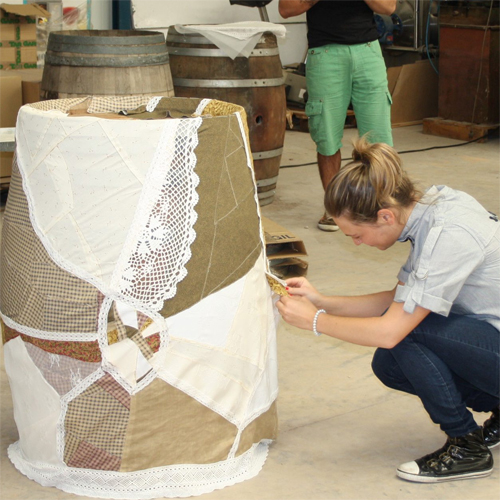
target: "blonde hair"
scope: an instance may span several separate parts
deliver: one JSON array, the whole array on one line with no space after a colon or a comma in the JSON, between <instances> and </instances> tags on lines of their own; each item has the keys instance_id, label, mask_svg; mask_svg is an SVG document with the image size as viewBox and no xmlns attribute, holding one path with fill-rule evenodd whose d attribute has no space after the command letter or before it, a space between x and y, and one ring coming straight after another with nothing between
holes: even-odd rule
<instances>
[{"instance_id":1,"label":"blonde hair","mask_svg":"<svg viewBox=\"0 0 500 500\"><path fill-rule=\"evenodd\" d=\"M357 223L376 223L379 209L388 208L403 209L409 206L421 197L421 192L415 188L414 184L402 168L401 158L393 148L383 143L369 143L364 136L355 142L352 155L353 161L344 166L332 180L328 186L325 195L325 208L332 217L344 216Z\"/></svg>"}]
</instances>

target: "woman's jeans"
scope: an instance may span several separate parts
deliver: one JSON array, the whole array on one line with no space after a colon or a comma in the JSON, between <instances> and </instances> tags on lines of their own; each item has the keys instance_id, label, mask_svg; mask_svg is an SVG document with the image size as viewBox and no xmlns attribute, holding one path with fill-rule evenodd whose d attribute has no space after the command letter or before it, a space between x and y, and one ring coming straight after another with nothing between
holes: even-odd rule
<instances>
[{"instance_id":1,"label":"woman's jeans","mask_svg":"<svg viewBox=\"0 0 500 500\"><path fill-rule=\"evenodd\" d=\"M418 396L432 419L450 437L462 436L476 430L478 426L468 408L478 412L488 412L499 406L500 364L500 331L487 322L454 314L447 317L431 313L417 328L392 349L377 349L373 358L372 367L376 376L388 387Z\"/></svg>"}]
</instances>

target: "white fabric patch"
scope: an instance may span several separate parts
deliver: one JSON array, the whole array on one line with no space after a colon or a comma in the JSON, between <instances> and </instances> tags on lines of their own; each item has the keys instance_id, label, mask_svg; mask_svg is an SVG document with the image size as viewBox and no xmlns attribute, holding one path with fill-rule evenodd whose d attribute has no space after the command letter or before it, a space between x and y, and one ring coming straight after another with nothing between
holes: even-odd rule
<instances>
[{"instance_id":1,"label":"white fabric patch","mask_svg":"<svg viewBox=\"0 0 500 500\"><path fill-rule=\"evenodd\" d=\"M123 379L124 379L129 383L131 387L135 387L137 382L136 372L137 368L137 360L139 349L133 341L129 339L124 339L119 342L117 342L104 348L102 352L103 358L115 368Z\"/></svg>"},{"instance_id":2,"label":"white fabric patch","mask_svg":"<svg viewBox=\"0 0 500 500\"><path fill-rule=\"evenodd\" d=\"M124 303L120 301L115 301L116 308L121 320L124 324L134 328L138 330L138 324L137 311L129 305Z\"/></svg>"},{"instance_id":3,"label":"white fabric patch","mask_svg":"<svg viewBox=\"0 0 500 500\"><path fill-rule=\"evenodd\" d=\"M132 128L129 123L118 120L102 120L91 117L68 117L56 111L45 112L24 106L19 114L17 126L17 153L26 191L30 201L30 209L36 230L50 254L65 262L67 270L85 279L97 281L102 289L108 288L110 278L135 212L145 178L162 130L148 121L135 121Z\"/></svg>"},{"instance_id":4,"label":"white fabric patch","mask_svg":"<svg viewBox=\"0 0 500 500\"><path fill-rule=\"evenodd\" d=\"M44 377L47 382L55 389L60 396L63 396L81 384L83 380L95 372L100 368L100 363L96 362L86 362L66 356L47 352L37 347L30 343L25 343L25 347L32 360Z\"/></svg>"},{"instance_id":5,"label":"white fabric patch","mask_svg":"<svg viewBox=\"0 0 500 500\"><path fill-rule=\"evenodd\" d=\"M246 277L243 277L220 291L210 295L189 308L177 314L166 319L168 330L170 337L176 337L218 347L224 347L240 303L245 284Z\"/></svg>"},{"instance_id":6,"label":"white fabric patch","mask_svg":"<svg viewBox=\"0 0 500 500\"><path fill-rule=\"evenodd\" d=\"M30 357L21 338L18 337L6 343L4 347L5 367L8 376L12 394L14 409L14 416L20 438L19 442L25 459L35 463L45 463L58 466L64 465L57 455L57 425L61 412L60 398L56 391L48 384Z\"/></svg>"},{"instance_id":7,"label":"white fabric patch","mask_svg":"<svg viewBox=\"0 0 500 500\"><path fill-rule=\"evenodd\" d=\"M197 216L194 208L198 201L196 190L199 180L195 172L196 158L194 150L198 142L197 132L202 118L159 120L107 120L103 118L67 116L59 111L41 111L26 105L20 111L16 128L17 153L34 229L54 261L69 272L93 284L106 295L119 298L148 311L161 309L164 300L175 296L177 283L186 276L185 265L191 256L190 247L196 236L193 229Z\"/></svg>"},{"instance_id":8,"label":"white fabric patch","mask_svg":"<svg viewBox=\"0 0 500 500\"><path fill-rule=\"evenodd\" d=\"M212 295L209 302L211 307L195 306L189 310L193 317L183 320L190 325L189 332L190 338L176 338L169 328L170 341L165 353L157 353L150 361L162 379L182 390L238 426L247 421L249 416L257 414L269 406L276 397L277 391L276 326L271 294L265 274L264 257L262 253L255 265L242 280ZM206 340L212 338L211 345L200 343L200 337L196 337L196 331L202 332L201 339ZM221 324L212 319L212 313L225 318ZM179 322L177 334L183 326ZM229 298L231 292L236 295Z\"/></svg>"}]
</instances>

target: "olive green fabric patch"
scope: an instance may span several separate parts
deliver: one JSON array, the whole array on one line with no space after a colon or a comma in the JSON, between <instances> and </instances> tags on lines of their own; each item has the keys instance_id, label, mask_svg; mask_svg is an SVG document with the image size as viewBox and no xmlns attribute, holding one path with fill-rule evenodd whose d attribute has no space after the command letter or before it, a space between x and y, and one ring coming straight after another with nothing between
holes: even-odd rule
<instances>
[{"instance_id":1,"label":"olive green fabric patch","mask_svg":"<svg viewBox=\"0 0 500 500\"><path fill-rule=\"evenodd\" d=\"M243 431L240 440L236 456L241 455L253 446L253 444L258 443L264 439L276 440L278 432L278 418L276 401L274 401L269 409L250 423Z\"/></svg>"},{"instance_id":2,"label":"olive green fabric patch","mask_svg":"<svg viewBox=\"0 0 500 500\"><path fill-rule=\"evenodd\" d=\"M242 135L237 116L233 114L228 116L214 117L205 117L198 131L199 143L195 151L197 162L195 170L201 181L197 189L199 201L195 208L198 218L194 228L197 237L191 246L192 257L186 265L188 275L178 284L176 296L165 302L161 314L167 317L186 309L212 293L236 281L247 273L255 263L262 249L258 211L251 169L247 165L247 159Z\"/></svg>"},{"instance_id":3,"label":"olive green fabric patch","mask_svg":"<svg viewBox=\"0 0 500 500\"><path fill-rule=\"evenodd\" d=\"M183 392L159 379L155 380L138 393L132 396L129 423L122 458L120 472L128 472L176 464L205 464L214 463L227 459L237 433L236 426Z\"/></svg>"}]
</instances>

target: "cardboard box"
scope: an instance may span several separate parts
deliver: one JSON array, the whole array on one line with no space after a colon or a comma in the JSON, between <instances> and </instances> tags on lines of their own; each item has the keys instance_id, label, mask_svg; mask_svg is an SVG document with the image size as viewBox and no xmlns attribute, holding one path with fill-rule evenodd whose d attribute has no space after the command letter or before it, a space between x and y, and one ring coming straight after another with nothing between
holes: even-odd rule
<instances>
[{"instance_id":1,"label":"cardboard box","mask_svg":"<svg viewBox=\"0 0 500 500\"><path fill-rule=\"evenodd\" d=\"M15 127L18 111L22 104L22 81L20 76L14 75L10 76L0 76L0 127L4 128ZM13 156L12 152L1 151L0 154L0 188L8 187L10 180Z\"/></svg>"},{"instance_id":2,"label":"cardboard box","mask_svg":"<svg viewBox=\"0 0 500 500\"><path fill-rule=\"evenodd\" d=\"M285 69L283 73L285 80L285 84L286 96L287 102L293 105L301 108L305 108L305 102L304 97L307 91L306 84L306 77L297 73L289 69Z\"/></svg>"},{"instance_id":3,"label":"cardboard box","mask_svg":"<svg viewBox=\"0 0 500 500\"><path fill-rule=\"evenodd\" d=\"M389 89L392 97L392 104L391 115L392 127L397 126L412 125L421 123L425 118L438 116L438 76L427 59L415 63L387 69Z\"/></svg>"},{"instance_id":4,"label":"cardboard box","mask_svg":"<svg viewBox=\"0 0 500 500\"><path fill-rule=\"evenodd\" d=\"M0 78L0 107L1 111L0 116L0 127L14 127L16 123L17 115L19 109L22 105L22 80L20 76L16 75L2 75Z\"/></svg>"},{"instance_id":5,"label":"cardboard box","mask_svg":"<svg viewBox=\"0 0 500 500\"><path fill-rule=\"evenodd\" d=\"M9 189L12 172L13 152L0 152L0 190Z\"/></svg>"},{"instance_id":6,"label":"cardboard box","mask_svg":"<svg viewBox=\"0 0 500 500\"><path fill-rule=\"evenodd\" d=\"M263 216L261 216L266 245L266 255L269 261L271 272L281 279L307 275L308 263L301 258L307 256L304 242L290 231L271 220Z\"/></svg>"},{"instance_id":7,"label":"cardboard box","mask_svg":"<svg viewBox=\"0 0 500 500\"><path fill-rule=\"evenodd\" d=\"M10 4L2 3L0 6L0 69L12 68L13 69L37 68L37 25L38 19L50 17L50 13L37 4Z\"/></svg>"}]
</instances>

